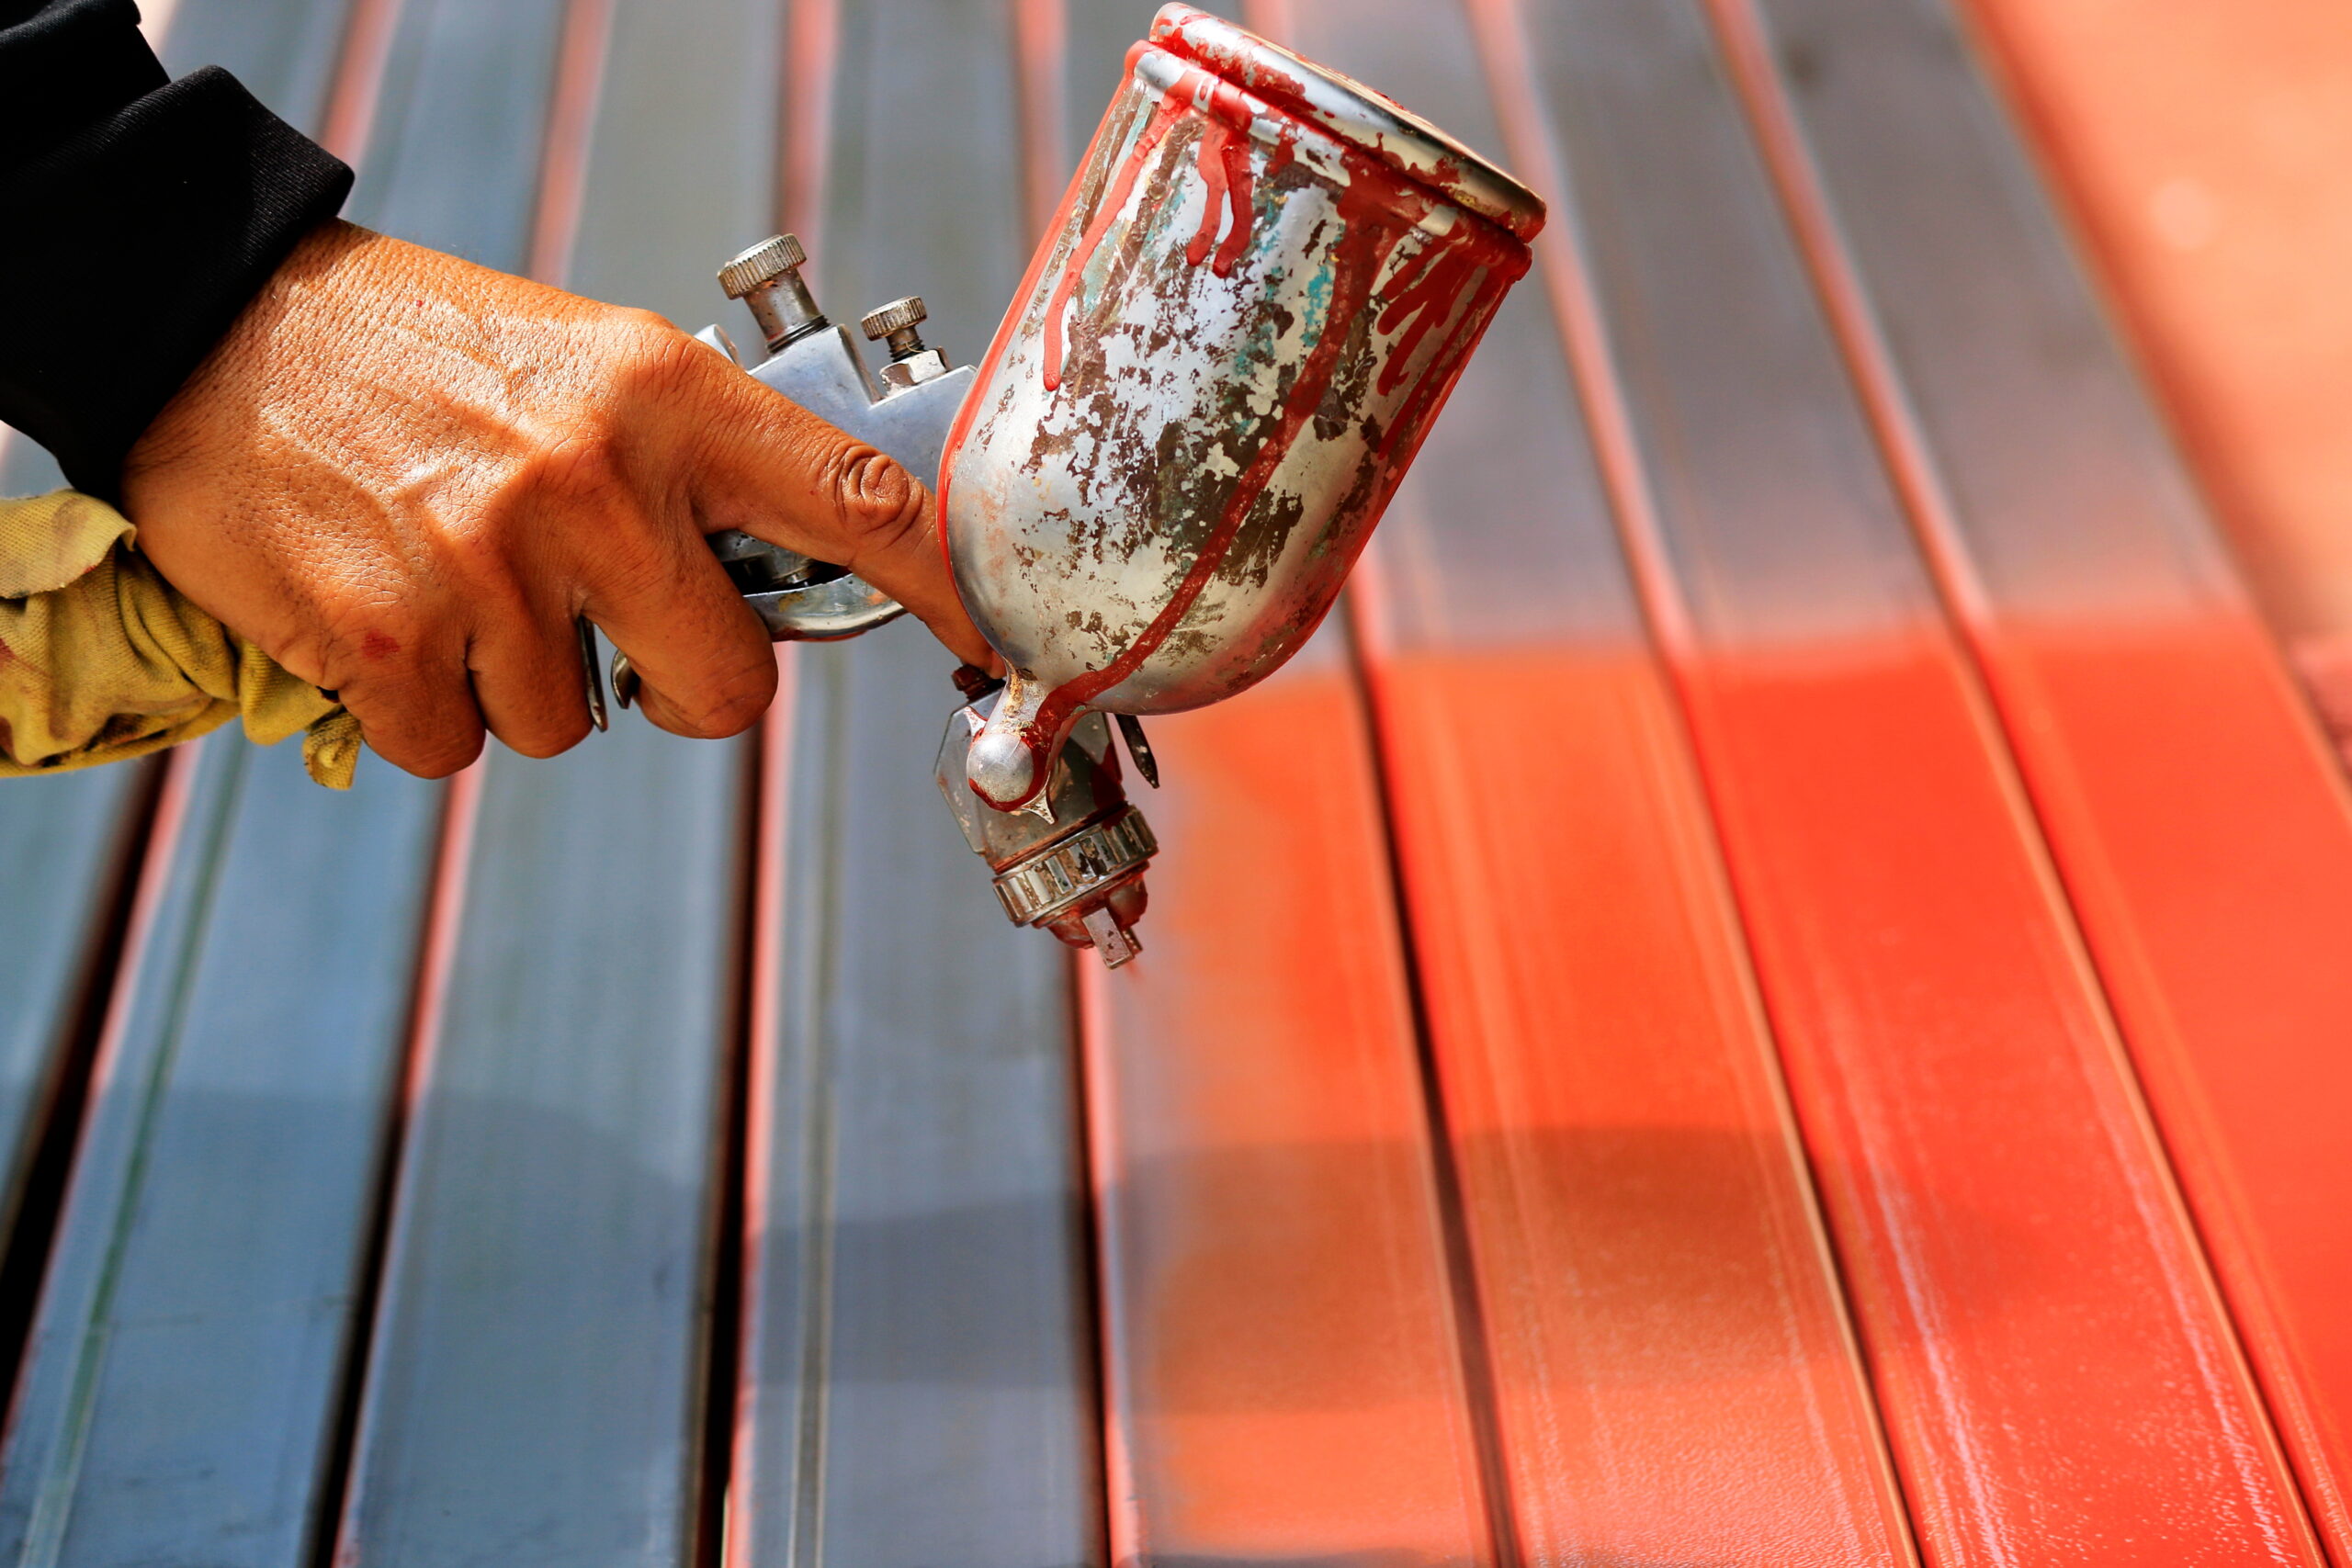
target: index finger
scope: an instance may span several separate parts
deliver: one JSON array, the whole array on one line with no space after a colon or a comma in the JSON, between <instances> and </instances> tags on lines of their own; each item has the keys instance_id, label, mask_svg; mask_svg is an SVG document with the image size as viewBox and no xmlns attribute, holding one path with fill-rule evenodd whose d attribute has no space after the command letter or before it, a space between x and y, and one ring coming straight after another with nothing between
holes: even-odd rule
<instances>
[{"instance_id":1,"label":"index finger","mask_svg":"<svg viewBox=\"0 0 2352 1568\"><path fill-rule=\"evenodd\" d=\"M747 376L714 361L711 371L736 383L721 391L718 416L701 423L695 480L698 512L707 528L737 528L768 542L844 567L905 605L966 662L988 664L994 657L957 594L941 547L936 506L930 490L878 447L856 439Z\"/></svg>"}]
</instances>

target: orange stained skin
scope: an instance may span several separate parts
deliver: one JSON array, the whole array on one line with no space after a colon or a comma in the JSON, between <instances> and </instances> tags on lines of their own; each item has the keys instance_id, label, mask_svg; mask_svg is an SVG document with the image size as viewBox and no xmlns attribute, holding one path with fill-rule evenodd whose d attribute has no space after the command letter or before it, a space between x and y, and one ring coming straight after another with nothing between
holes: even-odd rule
<instances>
[{"instance_id":1,"label":"orange stained skin","mask_svg":"<svg viewBox=\"0 0 2352 1568\"><path fill-rule=\"evenodd\" d=\"M1914 1561L1899 1497L1846 1319L1672 696L1645 649L1563 647L1387 654L1374 637L1367 671L1385 734L1400 858L1481 1290L1518 1530L1529 1561L1897 1565Z\"/></svg>"},{"instance_id":2,"label":"orange stained skin","mask_svg":"<svg viewBox=\"0 0 2352 1568\"><path fill-rule=\"evenodd\" d=\"M2340 738L2352 733L2352 412L2345 373L2352 354L2352 29L2335 0L1966 0L2105 276L2265 603L2305 669Z\"/></svg>"},{"instance_id":3,"label":"orange stained skin","mask_svg":"<svg viewBox=\"0 0 2352 1568\"><path fill-rule=\"evenodd\" d=\"M2058 1562L2126 1565L2323 1562L2166 1169L2083 964L1946 637L1924 628L1800 650L1699 653L1684 671L1686 691L1762 980L1926 1557L1933 1563Z\"/></svg>"},{"instance_id":4,"label":"orange stained skin","mask_svg":"<svg viewBox=\"0 0 2352 1568\"><path fill-rule=\"evenodd\" d=\"M1113 1562L1309 1561L1467 1564L1492 1561L1376 792L1357 695L1329 633L1245 700L1151 722L1167 788L1143 801L1166 850L1153 867L1143 956L1115 974L1080 958L1102 1289Z\"/></svg>"}]
</instances>

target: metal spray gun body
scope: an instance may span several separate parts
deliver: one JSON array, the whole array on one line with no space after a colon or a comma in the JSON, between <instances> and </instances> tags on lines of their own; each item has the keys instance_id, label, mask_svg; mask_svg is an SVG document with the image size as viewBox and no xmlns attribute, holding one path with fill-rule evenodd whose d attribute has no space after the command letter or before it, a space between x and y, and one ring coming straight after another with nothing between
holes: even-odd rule
<instances>
[{"instance_id":1,"label":"metal spray gun body","mask_svg":"<svg viewBox=\"0 0 2352 1568\"><path fill-rule=\"evenodd\" d=\"M1153 834L1124 795L1111 721L1147 779L1159 782L1136 716L1195 708L1239 693L1277 669L1315 632L1502 297L1527 270L1544 205L1509 175L1386 98L1204 12L1167 5L1128 68L1029 278L977 371L953 368L915 335L921 301L900 300L865 319L894 355L876 386L845 333L829 327L798 277L799 246L786 235L747 252L720 274L728 292L750 304L773 354L750 373L936 482L943 533L962 600L1009 670L1001 685L970 670L937 761L940 786L973 849L989 862L1007 913L1120 964L1133 956ZM732 534L712 543L777 637L851 637L899 610L846 572Z\"/></svg>"}]
</instances>

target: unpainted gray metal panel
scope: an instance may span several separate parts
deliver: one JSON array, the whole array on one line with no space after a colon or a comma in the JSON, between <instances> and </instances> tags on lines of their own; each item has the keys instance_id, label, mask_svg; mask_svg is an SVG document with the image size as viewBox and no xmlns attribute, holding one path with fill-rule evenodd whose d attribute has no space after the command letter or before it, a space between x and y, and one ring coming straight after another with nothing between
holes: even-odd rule
<instances>
[{"instance_id":1,"label":"unpainted gray metal panel","mask_svg":"<svg viewBox=\"0 0 2352 1568\"><path fill-rule=\"evenodd\" d=\"M505 271L520 272L526 265L566 0L410 0L401 10L385 62L367 152L345 215L368 227Z\"/></svg>"},{"instance_id":2,"label":"unpainted gray metal panel","mask_svg":"<svg viewBox=\"0 0 2352 1568\"><path fill-rule=\"evenodd\" d=\"M1055 1568L1102 1562L1102 1502L1078 1145L1080 1111L1064 953L1048 935L1011 927L936 793L931 765L955 695L952 656L909 621L845 646L801 650L790 775L778 1033L768 1042L771 1139L752 1179L763 1214L748 1280L741 1461L733 1477L731 1530L752 1563L867 1568ZM807 238L836 320L902 292L921 291L932 312L925 336L962 363L983 351L1023 266L1009 6L991 0L882 0L844 9L834 88L834 154L822 228Z\"/></svg>"},{"instance_id":3,"label":"unpainted gray metal panel","mask_svg":"<svg viewBox=\"0 0 2352 1568\"><path fill-rule=\"evenodd\" d=\"M1696 630L1704 638L1746 643L1883 632L1937 614L1935 599L1763 166L1738 112L1701 6L1686 0L1536 0L1525 9L1532 62L1556 125L1574 212L1555 213L1553 222L1575 226L1607 315L1611 345L1675 570Z\"/></svg>"},{"instance_id":4,"label":"unpainted gray metal panel","mask_svg":"<svg viewBox=\"0 0 2352 1568\"><path fill-rule=\"evenodd\" d=\"M1645 634L1541 275L1532 273L1509 294L1378 525L1374 560L1386 634L1404 649L1421 645L1454 649L1514 643L1638 642ZM1296 28L1291 41L1304 52L1385 92L1509 167L1466 19L1457 7L1388 0L1360 6L1328 3L1292 5Z\"/></svg>"},{"instance_id":5,"label":"unpainted gray metal panel","mask_svg":"<svg viewBox=\"0 0 2352 1568\"><path fill-rule=\"evenodd\" d=\"M318 1520L333 1516L348 1358L382 1196L379 1177L406 1046L417 942L444 790L368 759L349 795L322 790L304 775L297 746L259 752L227 732L204 743L198 801L170 872L176 920L128 978L137 1020L94 1102L0 1486L0 1524L22 1525L23 1561L90 1564L141 1561L297 1565L315 1549ZM399 219L412 237L517 267L524 240L500 215L529 211L561 10L537 4L488 8L417 5L401 15L354 217L373 224Z\"/></svg>"},{"instance_id":6,"label":"unpainted gray metal panel","mask_svg":"<svg viewBox=\"0 0 2352 1568\"><path fill-rule=\"evenodd\" d=\"M0 1471L0 1558L25 1564L205 1563L209 1568L293 1568L310 1560L341 1417L345 1355L368 1260L379 1170L400 1075L441 791L368 758L350 794L324 791L306 777L295 745L262 751L226 733L203 741L157 916L124 1002L130 1010L97 1081Z\"/></svg>"},{"instance_id":7,"label":"unpainted gray metal panel","mask_svg":"<svg viewBox=\"0 0 2352 1568\"><path fill-rule=\"evenodd\" d=\"M181 0L172 17L160 55L175 78L208 64L230 70L263 104L295 126L314 135L324 121L354 0Z\"/></svg>"},{"instance_id":8,"label":"unpainted gray metal panel","mask_svg":"<svg viewBox=\"0 0 2352 1568\"><path fill-rule=\"evenodd\" d=\"M608 57L588 148L589 186L564 287L596 299L652 310L690 332L718 320L740 340L752 343L741 309L726 300L713 281L718 266L772 231L777 178L777 130L786 0L618 0L610 25Z\"/></svg>"},{"instance_id":9,"label":"unpainted gray metal panel","mask_svg":"<svg viewBox=\"0 0 2352 1568\"><path fill-rule=\"evenodd\" d=\"M344 1551L400 1564L682 1564L693 1558L711 1247L738 937L743 753L740 745L684 742L631 720L551 762L496 754L486 762L447 992L404 1151L344 1529Z\"/></svg>"},{"instance_id":10,"label":"unpainted gray metal panel","mask_svg":"<svg viewBox=\"0 0 2352 1568\"><path fill-rule=\"evenodd\" d=\"M52 777L0 780L0 886L9 893L0 903L0 1245L13 1229L29 1165L89 988L107 980L93 969L124 865L133 807L143 795L144 767L125 765Z\"/></svg>"},{"instance_id":11,"label":"unpainted gray metal panel","mask_svg":"<svg viewBox=\"0 0 2352 1568\"><path fill-rule=\"evenodd\" d=\"M1973 566L2004 612L2165 611L2241 595L2221 545L2005 115L1974 69L1957 20L1939 0L1771 0L1759 7L1792 105L1911 407L1934 451Z\"/></svg>"},{"instance_id":12,"label":"unpainted gray metal panel","mask_svg":"<svg viewBox=\"0 0 2352 1568\"><path fill-rule=\"evenodd\" d=\"M1082 163L1092 138L1125 76L1126 52L1147 35L1161 0L1065 0L1062 86L1064 107L1063 159L1073 170ZM1238 18L1238 7L1227 6L1223 11Z\"/></svg>"},{"instance_id":13,"label":"unpainted gray metal panel","mask_svg":"<svg viewBox=\"0 0 2352 1568\"><path fill-rule=\"evenodd\" d=\"M343 1529L343 1551L399 1564L684 1564L697 1553L710 1285L735 1020L746 821L744 746L683 741L623 714L612 731L550 762L495 752L485 762L448 988L403 1158ZM616 14L589 161L573 286L634 302L694 300L711 266L764 224L780 17L772 6L727 0L624 0Z\"/></svg>"}]
</instances>

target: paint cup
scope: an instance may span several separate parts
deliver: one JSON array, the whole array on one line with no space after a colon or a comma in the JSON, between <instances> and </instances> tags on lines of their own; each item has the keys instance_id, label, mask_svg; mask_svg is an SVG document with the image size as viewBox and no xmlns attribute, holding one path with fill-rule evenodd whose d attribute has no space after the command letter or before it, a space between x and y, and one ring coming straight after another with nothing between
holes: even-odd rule
<instances>
[{"instance_id":1,"label":"paint cup","mask_svg":"<svg viewBox=\"0 0 2352 1568\"><path fill-rule=\"evenodd\" d=\"M1204 12L1170 4L1128 56L1126 74L950 434L940 480L945 546L964 602L1009 667L1008 689L967 753L966 780L987 805L1011 811L1037 797L1073 725L1088 710L1140 715L1189 710L1241 692L1281 665L1318 625L1505 291L1526 272L1544 205L1494 165L1381 96Z\"/></svg>"}]
</instances>

